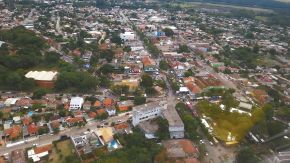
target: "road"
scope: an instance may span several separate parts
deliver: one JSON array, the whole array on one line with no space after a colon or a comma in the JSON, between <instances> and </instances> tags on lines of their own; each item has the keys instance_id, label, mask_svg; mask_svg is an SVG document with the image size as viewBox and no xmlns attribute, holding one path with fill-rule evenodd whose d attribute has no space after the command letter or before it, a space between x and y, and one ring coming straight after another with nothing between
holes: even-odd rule
<instances>
[{"instance_id":1,"label":"road","mask_svg":"<svg viewBox=\"0 0 290 163\"><path fill-rule=\"evenodd\" d=\"M17 145L10 147L4 147L0 148L0 156L1 156L6 153L9 153L17 149L24 149L30 147L32 147L34 143L35 144L41 145L50 144L54 141L58 140L62 134L63 135L71 136L80 134L86 131L88 130L86 129L96 129L98 125L102 125L100 121L92 121L94 122L89 122L86 126L82 127L75 127L67 129L55 135L47 135L39 136L39 138L35 140L28 142L24 144ZM119 115L121 116L116 116L110 117L105 121L109 123L109 125L113 122L117 123L119 119L120 120L123 122L127 121L129 119L129 115L123 114ZM131 112L129 112L127 113L131 114Z\"/></svg>"}]
</instances>

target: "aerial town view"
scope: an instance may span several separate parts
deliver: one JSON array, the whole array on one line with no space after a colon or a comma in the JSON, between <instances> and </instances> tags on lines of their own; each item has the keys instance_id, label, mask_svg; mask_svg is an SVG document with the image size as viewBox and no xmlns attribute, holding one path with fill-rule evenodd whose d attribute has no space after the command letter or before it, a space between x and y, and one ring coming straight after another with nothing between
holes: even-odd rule
<instances>
[{"instance_id":1,"label":"aerial town view","mask_svg":"<svg viewBox=\"0 0 290 163\"><path fill-rule=\"evenodd\" d=\"M290 163L290 0L96 0L0 0L0 163L188 163Z\"/></svg>"}]
</instances>

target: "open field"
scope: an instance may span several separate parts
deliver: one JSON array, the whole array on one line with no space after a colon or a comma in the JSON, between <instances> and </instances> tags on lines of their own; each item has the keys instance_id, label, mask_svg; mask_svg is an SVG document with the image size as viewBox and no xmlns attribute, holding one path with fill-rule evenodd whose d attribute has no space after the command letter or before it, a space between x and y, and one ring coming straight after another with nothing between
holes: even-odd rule
<instances>
[{"instance_id":1,"label":"open field","mask_svg":"<svg viewBox=\"0 0 290 163\"><path fill-rule=\"evenodd\" d=\"M273 12L273 10L260 8L252 7L248 7L232 5L219 4L209 3L193 2L184 2L186 3L177 4L173 4L171 5L178 6L179 6L183 8L201 7L215 7L226 8L239 9L250 10L258 12L271 13ZM280 0L283 1L289 1L290 3L290 0Z\"/></svg>"},{"instance_id":2,"label":"open field","mask_svg":"<svg viewBox=\"0 0 290 163\"><path fill-rule=\"evenodd\" d=\"M76 154L73 146L70 140L69 139L67 140L62 141L55 143L57 144L53 147L52 154L50 156L50 162L53 163L59 163L67 161L64 159L68 156L74 156L78 155Z\"/></svg>"}]
</instances>

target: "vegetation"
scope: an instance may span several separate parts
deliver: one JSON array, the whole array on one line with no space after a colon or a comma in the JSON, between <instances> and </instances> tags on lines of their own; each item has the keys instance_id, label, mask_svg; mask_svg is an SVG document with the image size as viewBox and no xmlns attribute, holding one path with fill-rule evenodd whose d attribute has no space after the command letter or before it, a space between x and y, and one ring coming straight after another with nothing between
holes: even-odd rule
<instances>
[{"instance_id":1,"label":"vegetation","mask_svg":"<svg viewBox=\"0 0 290 163\"><path fill-rule=\"evenodd\" d=\"M197 140L199 137L199 133L198 135L197 129L199 125L199 123L198 119L194 118L192 115L192 114L188 108L184 103L181 102L176 105L176 108L184 124L185 130L186 131L185 136L190 139L193 140Z\"/></svg>"},{"instance_id":2,"label":"vegetation","mask_svg":"<svg viewBox=\"0 0 290 163\"><path fill-rule=\"evenodd\" d=\"M146 103L146 97L139 96L135 96L134 99L134 105L141 105L145 103Z\"/></svg>"},{"instance_id":3,"label":"vegetation","mask_svg":"<svg viewBox=\"0 0 290 163\"><path fill-rule=\"evenodd\" d=\"M97 79L93 77L87 72L61 72L58 76L57 80L55 84L55 89L58 91L63 91L82 92L91 92L95 90L98 83Z\"/></svg>"},{"instance_id":4,"label":"vegetation","mask_svg":"<svg viewBox=\"0 0 290 163\"><path fill-rule=\"evenodd\" d=\"M233 137L234 136L236 141L239 141L244 138L244 137L248 132L255 124L264 120L265 120L265 116L264 109L262 109L254 108L252 112L252 116L250 116L246 114L242 114L235 112L223 111L218 105L209 103L208 101L200 101L197 106L200 112L211 119L216 125L212 125L213 129L213 134L218 138L224 141L227 141L227 137L230 131Z\"/></svg>"},{"instance_id":5,"label":"vegetation","mask_svg":"<svg viewBox=\"0 0 290 163\"><path fill-rule=\"evenodd\" d=\"M158 126L158 132L157 130L156 135L159 139L164 140L168 139L170 138L169 129L168 131L169 125L167 120L160 117L159 117L155 120L157 120Z\"/></svg>"},{"instance_id":6,"label":"vegetation","mask_svg":"<svg viewBox=\"0 0 290 163\"><path fill-rule=\"evenodd\" d=\"M245 147L241 149L236 156L236 163L256 163L261 161L257 158L257 157L253 151L250 147Z\"/></svg>"},{"instance_id":7,"label":"vegetation","mask_svg":"<svg viewBox=\"0 0 290 163\"><path fill-rule=\"evenodd\" d=\"M167 71L170 67L168 63L164 60L161 60L159 64L159 68L162 70L163 70Z\"/></svg>"}]
</instances>

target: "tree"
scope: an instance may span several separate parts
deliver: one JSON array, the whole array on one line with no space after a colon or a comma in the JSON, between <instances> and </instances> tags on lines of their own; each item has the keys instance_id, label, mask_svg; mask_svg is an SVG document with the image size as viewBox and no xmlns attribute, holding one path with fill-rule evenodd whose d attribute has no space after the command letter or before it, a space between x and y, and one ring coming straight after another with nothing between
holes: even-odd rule
<instances>
[{"instance_id":1,"label":"tree","mask_svg":"<svg viewBox=\"0 0 290 163\"><path fill-rule=\"evenodd\" d=\"M103 65L100 69L100 72L104 74L108 74L113 72L114 71L114 67L109 64L107 64Z\"/></svg>"},{"instance_id":2,"label":"tree","mask_svg":"<svg viewBox=\"0 0 290 163\"><path fill-rule=\"evenodd\" d=\"M271 121L267 123L267 125L269 136L273 136L282 132L286 129L285 125L283 123L276 121Z\"/></svg>"},{"instance_id":3,"label":"tree","mask_svg":"<svg viewBox=\"0 0 290 163\"><path fill-rule=\"evenodd\" d=\"M111 42L118 44L116 45L121 45L122 44L122 40L118 34L117 33L113 33L111 38Z\"/></svg>"},{"instance_id":4,"label":"tree","mask_svg":"<svg viewBox=\"0 0 290 163\"><path fill-rule=\"evenodd\" d=\"M179 45L179 48L177 52L180 53L189 53L190 51L187 45Z\"/></svg>"},{"instance_id":5,"label":"tree","mask_svg":"<svg viewBox=\"0 0 290 163\"><path fill-rule=\"evenodd\" d=\"M31 117L33 121L34 123L35 121L35 123L40 121L41 120L41 116L37 115L38 114L33 114Z\"/></svg>"},{"instance_id":6,"label":"tree","mask_svg":"<svg viewBox=\"0 0 290 163\"><path fill-rule=\"evenodd\" d=\"M146 88L148 87L152 87L153 85L154 80L153 80L151 76L147 74L143 74L145 75L142 75L141 80L142 80L140 84L142 86Z\"/></svg>"},{"instance_id":7,"label":"tree","mask_svg":"<svg viewBox=\"0 0 290 163\"><path fill-rule=\"evenodd\" d=\"M161 60L159 64L159 68L162 70L163 70L167 71L170 67L168 63L164 60Z\"/></svg>"},{"instance_id":8,"label":"tree","mask_svg":"<svg viewBox=\"0 0 290 163\"><path fill-rule=\"evenodd\" d=\"M239 163L255 163L259 162L259 160L253 151L250 147L245 147L247 148L242 148L238 153L236 156L236 162Z\"/></svg>"},{"instance_id":9,"label":"tree","mask_svg":"<svg viewBox=\"0 0 290 163\"><path fill-rule=\"evenodd\" d=\"M158 129L155 135L160 139L163 140L165 140L170 138L169 129L169 125L167 120L160 117L159 116L156 120L158 124Z\"/></svg>"},{"instance_id":10,"label":"tree","mask_svg":"<svg viewBox=\"0 0 290 163\"><path fill-rule=\"evenodd\" d=\"M33 94L32 98L35 99L41 99L45 94L46 96L46 94L48 91L46 89L41 88L37 89L37 90L33 92Z\"/></svg>"},{"instance_id":11,"label":"tree","mask_svg":"<svg viewBox=\"0 0 290 163\"><path fill-rule=\"evenodd\" d=\"M2 119L4 115L4 114L1 110L0 115L0 119Z\"/></svg>"},{"instance_id":12,"label":"tree","mask_svg":"<svg viewBox=\"0 0 290 163\"><path fill-rule=\"evenodd\" d=\"M130 46L126 46L123 48L124 52L130 52L131 51L131 47Z\"/></svg>"},{"instance_id":13,"label":"tree","mask_svg":"<svg viewBox=\"0 0 290 163\"><path fill-rule=\"evenodd\" d=\"M134 105L140 105L146 103L146 97L139 96L135 96L137 97L134 97Z\"/></svg>"},{"instance_id":14,"label":"tree","mask_svg":"<svg viewBox=\"0 0 290 163\"><path fill-rule=\"evenodd\" d=\"M167 37L172 37L174 34L173 30L169 28L164 28L163 31Z\"/></svg>"},{"instance_id":15,"label":"tree","mask_svg":"<svg viewBox=\"0 0 290 163\"><path fill-rule=\"evenodd\" d=\"M110 49L105 49L107 50L102 50L100 53L100 58L104 58L109 62L111 62L113 60L114 56L114 51L113 51Z\"/></svg>"},{"instance_id":16,"label":"tree","mask_svg":"<svg viewBox=\"0 0 290 163\"><path fill-rule=\"evenodd\" d=\"M113 85L111 89L115 94L119 95L123 94L127 94L129 91L129 86L125 85L114 85L114 87Z\"/></svg>"}]
</instances>

